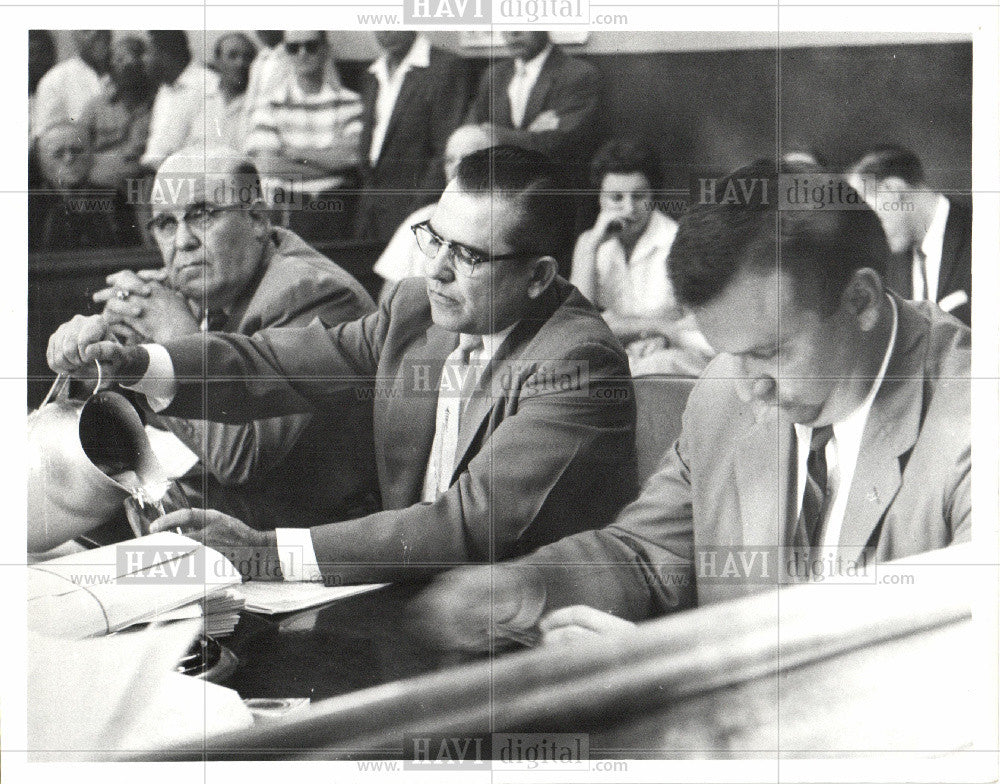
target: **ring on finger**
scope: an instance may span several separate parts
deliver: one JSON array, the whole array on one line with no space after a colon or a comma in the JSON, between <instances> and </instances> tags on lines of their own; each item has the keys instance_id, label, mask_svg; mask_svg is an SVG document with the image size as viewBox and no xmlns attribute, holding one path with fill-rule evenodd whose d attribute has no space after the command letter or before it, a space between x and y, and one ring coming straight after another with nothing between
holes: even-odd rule
<instances>
[{"instance_id":1,"label":"ring on finger","mask_svg":"<svg viewBox=\"0 0 1000 784\"><path fill-rule=\"evenodd\" d=\"M117 289L115 291L115 297L122 301L126 301L129 297L129 292L125 290Z\"/></svg>"}]
</instances>

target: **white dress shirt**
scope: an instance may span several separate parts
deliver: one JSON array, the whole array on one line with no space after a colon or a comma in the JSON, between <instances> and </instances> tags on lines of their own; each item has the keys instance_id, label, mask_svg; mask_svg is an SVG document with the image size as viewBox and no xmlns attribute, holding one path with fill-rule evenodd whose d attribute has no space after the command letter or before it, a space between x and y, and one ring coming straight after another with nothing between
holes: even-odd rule
<instances>
[{"instance_id":1,"label":"white dress shirt","mask_svg":"<svg viewBox=\"0 0 1000 784\"><path fill-rule=\"evenodd\" d=\"M406 75L413 68L427 68L430 63L430 41L422 35L418 35L405 56L390 76L388 68L388 55L383 55L368 68L380 84L374 110L371 145L367 155L372 167L377 163L385 138L393 111Z\"/></svg>"},{"instance_id":2,"label":"white dress shirt","mask_svg":"<svg viewBox=\"0 0 1000 784\"><path fill-rule=\"evenodd\" d=\"M38 135L51 126L60 122L77 121L80 117L84 106L93 98L99 95L107 81L107 77L102 77L77 55L55 65L41 78L36 89L32 133Z\"/></svg>"},{"instance_id":3,"label":"white dress shirt","mask_svg":"<svg viewBox=\"0 0 1000 784\"><path fill-rule=\"evenodd\" d=\"M552 50L551 42L537 55L529 61L524 61L519 58L514 61L515 72L508 86L508 96L510 101L512 122L515 128L521 128L524 121L524 116L530 95L536 83L547 57Z\"/></svg>"},{"instance_id":4,"label":"white dress shirt","mask_svg":"<svg viewBox=\"0 0 1000 784\"><path fill-rule=\"evenodd\" d=\"M827 444L825 450L827 469L827 497L825 519L820 541L824 557L839 546L840 535L854 473L861 447L861 442L872 404L884 378L895 343L898 324L898 314L894 300L888 296L892 309L892 328L885 354L874 382L864 401L845 419L833 425L833 436ZM796 518L800 517L807 476L807 463L813 427L795 423L794 427L797 439L797 495Z\"/></svg>"},{"instance_id":5,"label":"white dress shirt","mask_svg":"<svg viewBox=\"0 0 1000 784\"><path fill-rule=\"evenodd\" d=\"M181 149L190 135L195 119L202 114L207 97L218 90L218 75L193 60L171 84L162 84L159 88L152 107L149 137L141 163L151 168L157 168L167 157Z\"/></svg>"},{"instance_id":6,"label":"white dress shirt","mask_svg":"<svg viewBox=\"0 0 1000 784\"><path fill-rule=\"evenodd\" d=\"M914 251L912 259L912 269L913 299L936 302L942 258L944 235L950 208L950 203L947 198L939 194L938 199L933 216L920 246L921 254ZM926 289L924 285L924 274L926 274ZM923 264L923 272L921 268L921 260Z\"/></svg>"},{"instance_id":7,"label":"white dress shirt","mask_svg":"<svg viewBox=\"0 0 1000 784\"><path fill-rule=\"evenodd\" d=\"M288 581L322 581L309 529L279 528L275 530L278 552L283 578ZM176 379L170 355L163 346L156 344L143 344L149 354L149 364L143 378L129 388L145 395L150 406L155 411L161 411L169 405L177 391ZM468 372L481 372L490 362L503 342L515 327L516 323L496 333L482 336L482 346L469 355ZM434 443L430 452L433 456L444 436L439 427L442 411L443 398L439 397ZM437 472L433 472L430 460L425 475L425 500L431 500L427 487L437 484ZM455 454L448 456L453 466Z\"/></svg>"}]
</instances>

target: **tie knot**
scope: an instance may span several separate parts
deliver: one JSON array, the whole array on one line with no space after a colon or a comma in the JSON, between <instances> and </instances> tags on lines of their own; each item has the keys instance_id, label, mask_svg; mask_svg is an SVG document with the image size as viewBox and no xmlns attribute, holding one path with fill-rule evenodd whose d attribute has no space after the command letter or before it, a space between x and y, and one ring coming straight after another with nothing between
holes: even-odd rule
<instances>
[{"instance_id":1,"label":"tie knot","mask_svg":"<svg viewBox=\"0 0 1000 784\"><path fill-rule=\"evenodd\" d=\"M832 425L825 425L812 430L810 445L810 451L816 452L824 450L827 444L831 439L833 435L833 429Z\"/></svg>"}]
</instances>

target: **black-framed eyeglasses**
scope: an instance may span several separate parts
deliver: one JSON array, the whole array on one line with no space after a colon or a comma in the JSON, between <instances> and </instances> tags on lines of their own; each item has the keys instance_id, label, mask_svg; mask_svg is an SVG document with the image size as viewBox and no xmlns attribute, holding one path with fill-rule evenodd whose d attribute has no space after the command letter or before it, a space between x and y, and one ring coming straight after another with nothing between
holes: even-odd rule
<instances>
[{"instance_id":1,"label":"black-framed eyeglasses","mask_svg":"<svg viewBox=\"0 0 1000 784\"><path fill-rule=\"evenodd\" d=\"M284 44L287 53L292 56L297 56L300 51L305 51L305 53L310 55L315 54L320 50L323 42L318 39L314 39L301 42L287 42Z\"/></svg>"},{"instance_id":2,"label":"black-framed eyeglasses","mask_svg":"<svg viewBox=\"0 0 1000 784\"><path fill-rule=\"evenodd\" d=\"M477 266L492 262L531 257L531 253L516 252L494 255L470 248L460 243L446 240L435 233L429 226L429 220L411 226L420 250L426 257L433 259L437 257L443 247L448 249L447 257L455 270L467 276L473 275Z\"/></svg>"},{"instance_id":3,"label":"black-framed eyeglasses","mask_svg":"<svg viewBox=\"0 0 1000 784\"><path fill-rule=\"evenodd\" d=\"M222 213L246 209L247 205L238 203L227 205L213 205L205 204L195 205L187 209L183 214L183 220L190 230L198 234L203 233ZM169 237L175 234L179 224L176 216L168 213L162 213L149 220L146 225L147 229L160 236Z\"/></svg>"}]
</instances>

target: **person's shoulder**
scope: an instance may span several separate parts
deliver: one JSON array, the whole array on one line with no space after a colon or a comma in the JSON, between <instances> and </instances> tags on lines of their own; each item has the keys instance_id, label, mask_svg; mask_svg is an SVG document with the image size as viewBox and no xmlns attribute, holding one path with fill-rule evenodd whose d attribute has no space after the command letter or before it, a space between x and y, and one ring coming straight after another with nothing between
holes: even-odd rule
<instances>
[{"instance_id":1,"label":"person's shoulder","mask_svg":"<svg viewBox=\"0 0 1000 784\"><path fill-rule=\"evenodd\" d=\"M540 305L538 311L529 315L528 320L538 319L540 324L531 342L537 347L544 347L543 353L554 358L561 356L573 357L593 353L609 353L624 360L627 368L627 359L624 350L595 306L572 284L558 276L544 296L549 301Z\"/></svg>"},{"instance_id":2,"label":"person's shoulder","mask_svg":"<svg viewBox=\"0 0 1000 784\"><path fill-rule=\"evenodd\" d=\"M357 279L335 262L312 247L292 232L284 229L274 228L277 241L277 250L268 263L256 292L263 294L270 301L287 303L298 298L349 293L354 298L373 308L374 303Z\"/></svg>"},{"instance_id":3,"label":"person's shoulder","mask_svg":"<svg viewBox=\"0 0 1000 784\"><path fill-rule=\"evenodd\" d=\"M941 378L969 377L971 370L971 332L969 328L953 316L943 311L935 303L898 300L897 304L899 315L899 334L896 340L905 346L923 343L921 360L923 375L930 380Z\"/></svg>"},{"instance_id":4,"label":"person's shoulder","mask_svg":"<svg viewBox=\"0 0 1000 784\"><path fill-rule=\"evenodd\" d=\"M85 65L75 57L71 57L55 64L40 78L37 88L39 90L46 88L62 87L69 77L78 70L78 65Z\"/></svg>"},{"instance_id":5,"label":"person's shoulder","mask_svg":"<svg viewBox=\"0 0 1000 784\"><path fill-rule=\"evenodd\" d=\"M545 64L563 74L572 75L578 78L596 78L599 74L597 67L582 59L566 53L560 46L553 46Z\"/></svg>"}]
</instances>

